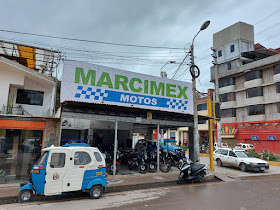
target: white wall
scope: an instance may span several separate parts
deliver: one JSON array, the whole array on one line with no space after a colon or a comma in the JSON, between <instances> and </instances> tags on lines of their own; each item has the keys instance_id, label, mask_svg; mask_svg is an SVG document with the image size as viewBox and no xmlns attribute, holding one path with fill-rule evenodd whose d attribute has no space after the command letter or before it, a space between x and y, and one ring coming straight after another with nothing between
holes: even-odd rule
<instances>
[{"instance_id":1,"label":"white wall","mask_svg":"<svg viewBox=\"0 0 280 210\"><path fill-rule=\"evenodd\" d=\"M54 100L55 84L52 80L52 78L48 79L43 78L32 73L33 70L28 69L26 72L26 67L22 66L23 70L15 65L14 66L12 61L4 62L0 61L0 107L1 112L3 107L3 106L7 106L9 96L14 95L13 107L17 107L20 105L28 112L33 116L48 117L52 116L52 113L54 105ZM17 89L24 89L31 90L40 91L44 92L43 106L20 104L16 104ZM12 62L12 64L8 64L8 62ZM31 73L27 72L31 70Z\"/></svg>"}]
</instances>

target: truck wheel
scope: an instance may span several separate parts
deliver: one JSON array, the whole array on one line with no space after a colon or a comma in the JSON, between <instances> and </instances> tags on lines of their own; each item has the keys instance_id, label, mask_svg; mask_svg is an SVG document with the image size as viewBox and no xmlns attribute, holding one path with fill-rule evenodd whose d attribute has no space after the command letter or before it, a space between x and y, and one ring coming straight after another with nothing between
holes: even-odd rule
<instances>
[{"instance_id":1,"label":"truck wheel","mask_svg":"<svg viewBox=\"0 0 280 210\"><path fill-rule=\"evenodd\" d=\"M221 167L223 166L223 164L221 160L219 159L216 160L218 166Z\"/></svg>"},{"instance_id":2,"label":"truck wheel","mask_svg":"<svg viewBox=\"0 0 280 210\"><path fill-rule=\"evenodd\" d=\"M32 200L33 196L33 191L31 190L27 190L27 189L25 190L21 190L18 195L18 199L20 203L28 202Z\"/></svg>"},{"instance_id":3,"label":"truck wheel","mask_svg":"<svg viewBox=\"0 0 280 210\"><path fill-rule=\"evenodd\" d=\"M247 170L245 163L241 163L240 166L240 170L244 172L248 171Z\"/></svg>"},{"instance_id":4,"label":"truck wheel","mask_svg":"<svg viewBox=\"0 0 280 210\"><path fill-rule=\"evenodd\" d=\"M102 196L103 192L103 191L102 187L101 187L97 185L95 186L93 186L90 191L90 197L93 199L98 199Z\"/></svg>"}]
</instances>

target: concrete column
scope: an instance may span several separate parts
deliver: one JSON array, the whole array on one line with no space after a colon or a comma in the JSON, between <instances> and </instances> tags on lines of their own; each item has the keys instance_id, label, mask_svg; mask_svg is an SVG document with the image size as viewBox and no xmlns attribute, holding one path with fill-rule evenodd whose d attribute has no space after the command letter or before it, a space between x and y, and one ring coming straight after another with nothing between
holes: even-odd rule
<instances>
[{"instance_id":1,"label":"concrete column","mask_svg":"<svg viewBox=\"0 0 280 210\"><path fill-rule=\"evenodd\" d=\"M159 137L160 131L159 133L160 127L158 123L157 126L157 172L159 173L160 172L159 165L160 161L159 160L159 154L160 148L159 150L160 146L159 148L160 140L160 135Z\"/></svg>"},{"instance_id":2,"label":"concrete column","mask_svg":"<svg viewBox=\"0 0 280 210\"><path fill-rule=\"evenodd\" d=\"M117 145L118 147L117 143L118 145L117 135L118 125L118 121L115 121L115 132L114 147L114 153L113 168L113 176L117 175L116 174L116 166L117 150Z\"/></svg>"},{"instance_id":3,"label":"concrete column","mask_svg":"<svg viewBox=\"0 0 280 210\"><path fill-rule=\"evenodd\" d=\"M189 159L191 159L195 164L196 162L196 160L194 160L194 142L193 131L193 127L189 127L188 131L189 141Z\"/></svg>"}]
</instances>

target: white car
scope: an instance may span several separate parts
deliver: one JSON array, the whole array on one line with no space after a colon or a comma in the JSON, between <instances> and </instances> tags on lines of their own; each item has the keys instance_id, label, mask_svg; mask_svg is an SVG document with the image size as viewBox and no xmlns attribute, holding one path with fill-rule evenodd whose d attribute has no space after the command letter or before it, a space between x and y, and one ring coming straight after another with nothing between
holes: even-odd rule
<instances>
[{"instance_id":1,"label":"white car","mask_svg":"<svg viewBox=\"0 0 280 210\"><path fill-rule=\"evenodd\" d=\"M220 148L214 151L214 159L217 163L218 166L223 166L224 164L233 166L238 167L243 171L258 171L262 172L269 169L269 164L265 161L254 157L250 157L243 151L245 150L238 149L224 148Z\"/></svg>"},{"instance_id":2,"label":"white car","mask_svg":"<svg viewBox=\"0 0 280 210\"><path fill-rule=\"evenodd\" d=\"M214 145L215 148L228 148L228 144L226 143L221 143L221 147L219 147L217 142L215 142Z\"/></svg>"},{"instance_id":3,"label":"white car","mask_svg":"<svg viewBox=\"0 0 280 210\"><path fill-rule=\"evenodd\" d=\"M251 150L255 151L255 147L251 144L247 144L239 143L235 146L235 149L239 149L243 150L247 152Z\"/></svg>"}]
</instances>

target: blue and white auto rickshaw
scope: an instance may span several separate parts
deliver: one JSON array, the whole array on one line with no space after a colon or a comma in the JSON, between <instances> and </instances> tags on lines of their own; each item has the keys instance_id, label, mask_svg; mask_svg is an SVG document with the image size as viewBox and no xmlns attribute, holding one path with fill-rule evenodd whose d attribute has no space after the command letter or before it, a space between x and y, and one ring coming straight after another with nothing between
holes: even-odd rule
<instances>
[{"instance_id":1,"label":"blue and white auto rickshaw","mask_svg":"<svg viewBox=\"0 0 280 210\"><path fill-rule=\"evenodd\" d=\"M43 153L37 163L32 167L31 174L31 179L30 183L21 183L21 187L18 196L19 202L26 202L31 200L34 194L44 195L46 196L57 195L68 192L79 191L89 192L91 198L100 198L105 190L106 183L106 166L104 157L98 149L82 143L78 143L76 144L67 144L61 147L55 147L53 146L43 149Z\"/></svg>"}]
</instances>

